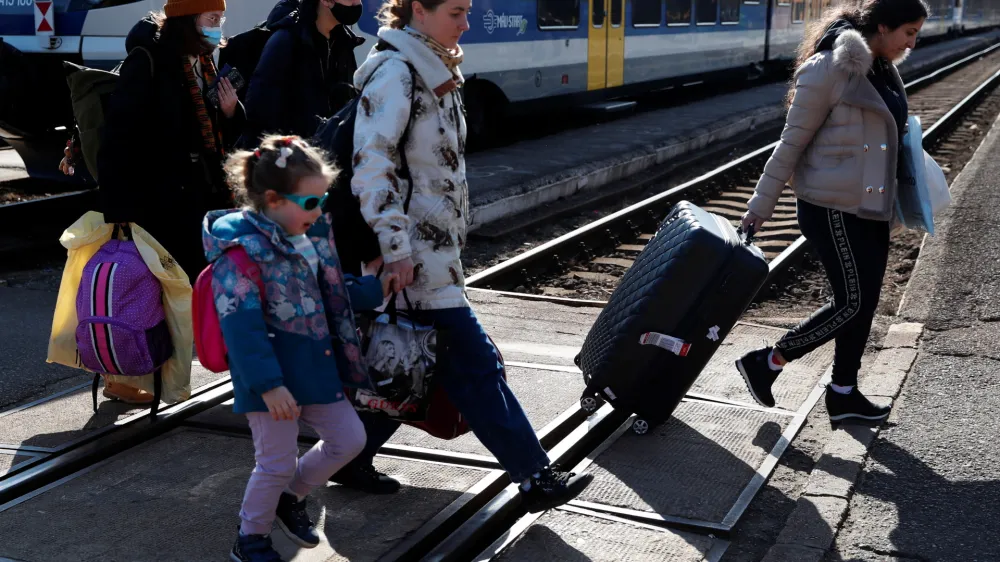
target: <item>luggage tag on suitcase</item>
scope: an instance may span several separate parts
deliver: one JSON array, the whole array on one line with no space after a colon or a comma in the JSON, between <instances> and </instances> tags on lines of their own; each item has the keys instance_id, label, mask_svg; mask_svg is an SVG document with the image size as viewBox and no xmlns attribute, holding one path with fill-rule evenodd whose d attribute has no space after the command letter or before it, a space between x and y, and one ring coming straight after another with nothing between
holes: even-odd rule
<instances>
[{"instance_id":1,"label":"luggage tag on suitcase","mask_svg":"<svg viewBox=\"0 0 1000 562\"><path fill-rule=\"evenodd\" d=\"M664 349L681 357L686 357L690 350L692 344L681 339L669 335L656 332L648 332L641 334L639 340L640 345L653 345ZM754 241L753 234L753 226L749 226L742 241L748 246L752 246ZM706 337L714 342L719 340L719 326L713 326ZM738 226L737 231L737 235L743 235L742 226Z\"/></svg>"},{"instance_id":2,"label":"luggage tag on suitcase","mask_svg":"<svg viewBox=\"0 0 1000 562\"><path fill-rule=\"evenodd\" d=\"M646 332L640 336L639 345L654 345L662 348L682 357L687 356L690 349L691 345L683 340L667 335L655 332Z\"/></svg>"}]
</instances>

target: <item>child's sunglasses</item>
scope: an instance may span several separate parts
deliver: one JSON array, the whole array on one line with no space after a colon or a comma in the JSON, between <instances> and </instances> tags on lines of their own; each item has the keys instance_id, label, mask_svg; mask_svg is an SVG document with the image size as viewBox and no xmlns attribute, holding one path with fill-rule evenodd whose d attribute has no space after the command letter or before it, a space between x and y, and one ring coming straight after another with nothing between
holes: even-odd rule
<instances>
[{"instance_id":1,"label":"child's sunglasses","mask_svg":"<svg viewBox=\"0 0 1000 562\"><path fill-rule=\"evenodd\" d=\"M322 197L312 196L302 196L290 194L283 194L284 198L296 204L306 211L311 211L323 205L327 201L328 194L324 194Z\"/></svg>"}]
</instances>

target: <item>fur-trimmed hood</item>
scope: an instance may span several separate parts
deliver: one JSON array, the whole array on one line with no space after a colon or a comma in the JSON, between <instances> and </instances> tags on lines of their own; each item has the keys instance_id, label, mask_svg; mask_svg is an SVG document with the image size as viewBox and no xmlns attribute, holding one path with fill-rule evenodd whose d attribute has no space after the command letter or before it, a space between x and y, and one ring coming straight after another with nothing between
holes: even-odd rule
<instances>
[{"instance_id":1,"label":"fur-trimmed hood","mask_svg":"<svg viewBox=\"0 0 1000 562\"><path fill-rule=\"evenodd\" d=\"M832 61L835 67L853 75L865 75L871 70L874 60L874 56L866 39L848 20L840 19L832 23L817 43L815 52L830 50L834 53ZM911 50L907 49L901 57L892 62L898 65L908 57Z\"/></svg>"}]
</instances>

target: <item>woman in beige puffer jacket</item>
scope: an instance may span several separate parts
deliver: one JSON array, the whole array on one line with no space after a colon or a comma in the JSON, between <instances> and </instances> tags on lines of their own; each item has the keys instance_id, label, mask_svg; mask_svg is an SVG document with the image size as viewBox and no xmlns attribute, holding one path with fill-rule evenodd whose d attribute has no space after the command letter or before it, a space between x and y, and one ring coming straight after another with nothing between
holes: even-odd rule
<instances>
[{"instance_id":1,"label":"woman in beige puffer jacket","mask_svg":"<svg viewBox=\"0 0 1000 562\"><path fill-rule=\"evenodd\" d=\"M908 111L905 89L895 66L915 44L916 36L929 12L923 0L867 0L859 7L844 6L832 8L807 33L800 50L786 123L781 139L766 165L743 218L744 229L758 230L771 216L787 182L796 194L798 227L818 252L834 292L834 299L781 338L774 346L756 350L735 362L756 402L769 407L776 405L770 388L786 363L802 357L831 340L836 340L832 382L826 394L826 405L832 421L854 418L877 420L886 418L890 408L873 404L856 388L858 373L880 295L886 265L897 190L897 167Z\"/></svg>"}]
</instances>

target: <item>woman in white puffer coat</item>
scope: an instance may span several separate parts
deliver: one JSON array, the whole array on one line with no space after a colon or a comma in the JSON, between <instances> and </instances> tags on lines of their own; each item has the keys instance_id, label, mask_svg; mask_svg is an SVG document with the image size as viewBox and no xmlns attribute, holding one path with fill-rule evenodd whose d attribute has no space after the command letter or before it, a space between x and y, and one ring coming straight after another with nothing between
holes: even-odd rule
<instances>
[{"instance_id":1,"label":"woman in white puffer coat","mask_svg":"<svg viewBox=\"0 0 1000 562\"><path fill-rule=\"evenodd\" d=\"M468 197L464 158L466 127L460 92L462 51L457 42L468 27L469 0L386 0L379 14L384 26L378 33L380 40L355 75L355 84L362 92L355 125L352 191L360 199L362 215L378 236L386 273L396 273L421 319L447 334L448 350L439 356L435 379L469 423L471 429L507 471L513 482L521 482L521 493L529 513L560 506L582 492L593 476L554 471L520 404L504 380L497 351L473 313L465 294L460 252L465 243ZM368 445L355 462L370 462L378 448L389 438L399 423L380 416L362 416L368 435ZM361 482L357 487L375 491L388 488ZM367 466L364 472L384 482L384 477ZM412 197L406 209L406 197L412 179ZM335 476L334 481L352 480Z\"/></svg>"}]
</instances>

